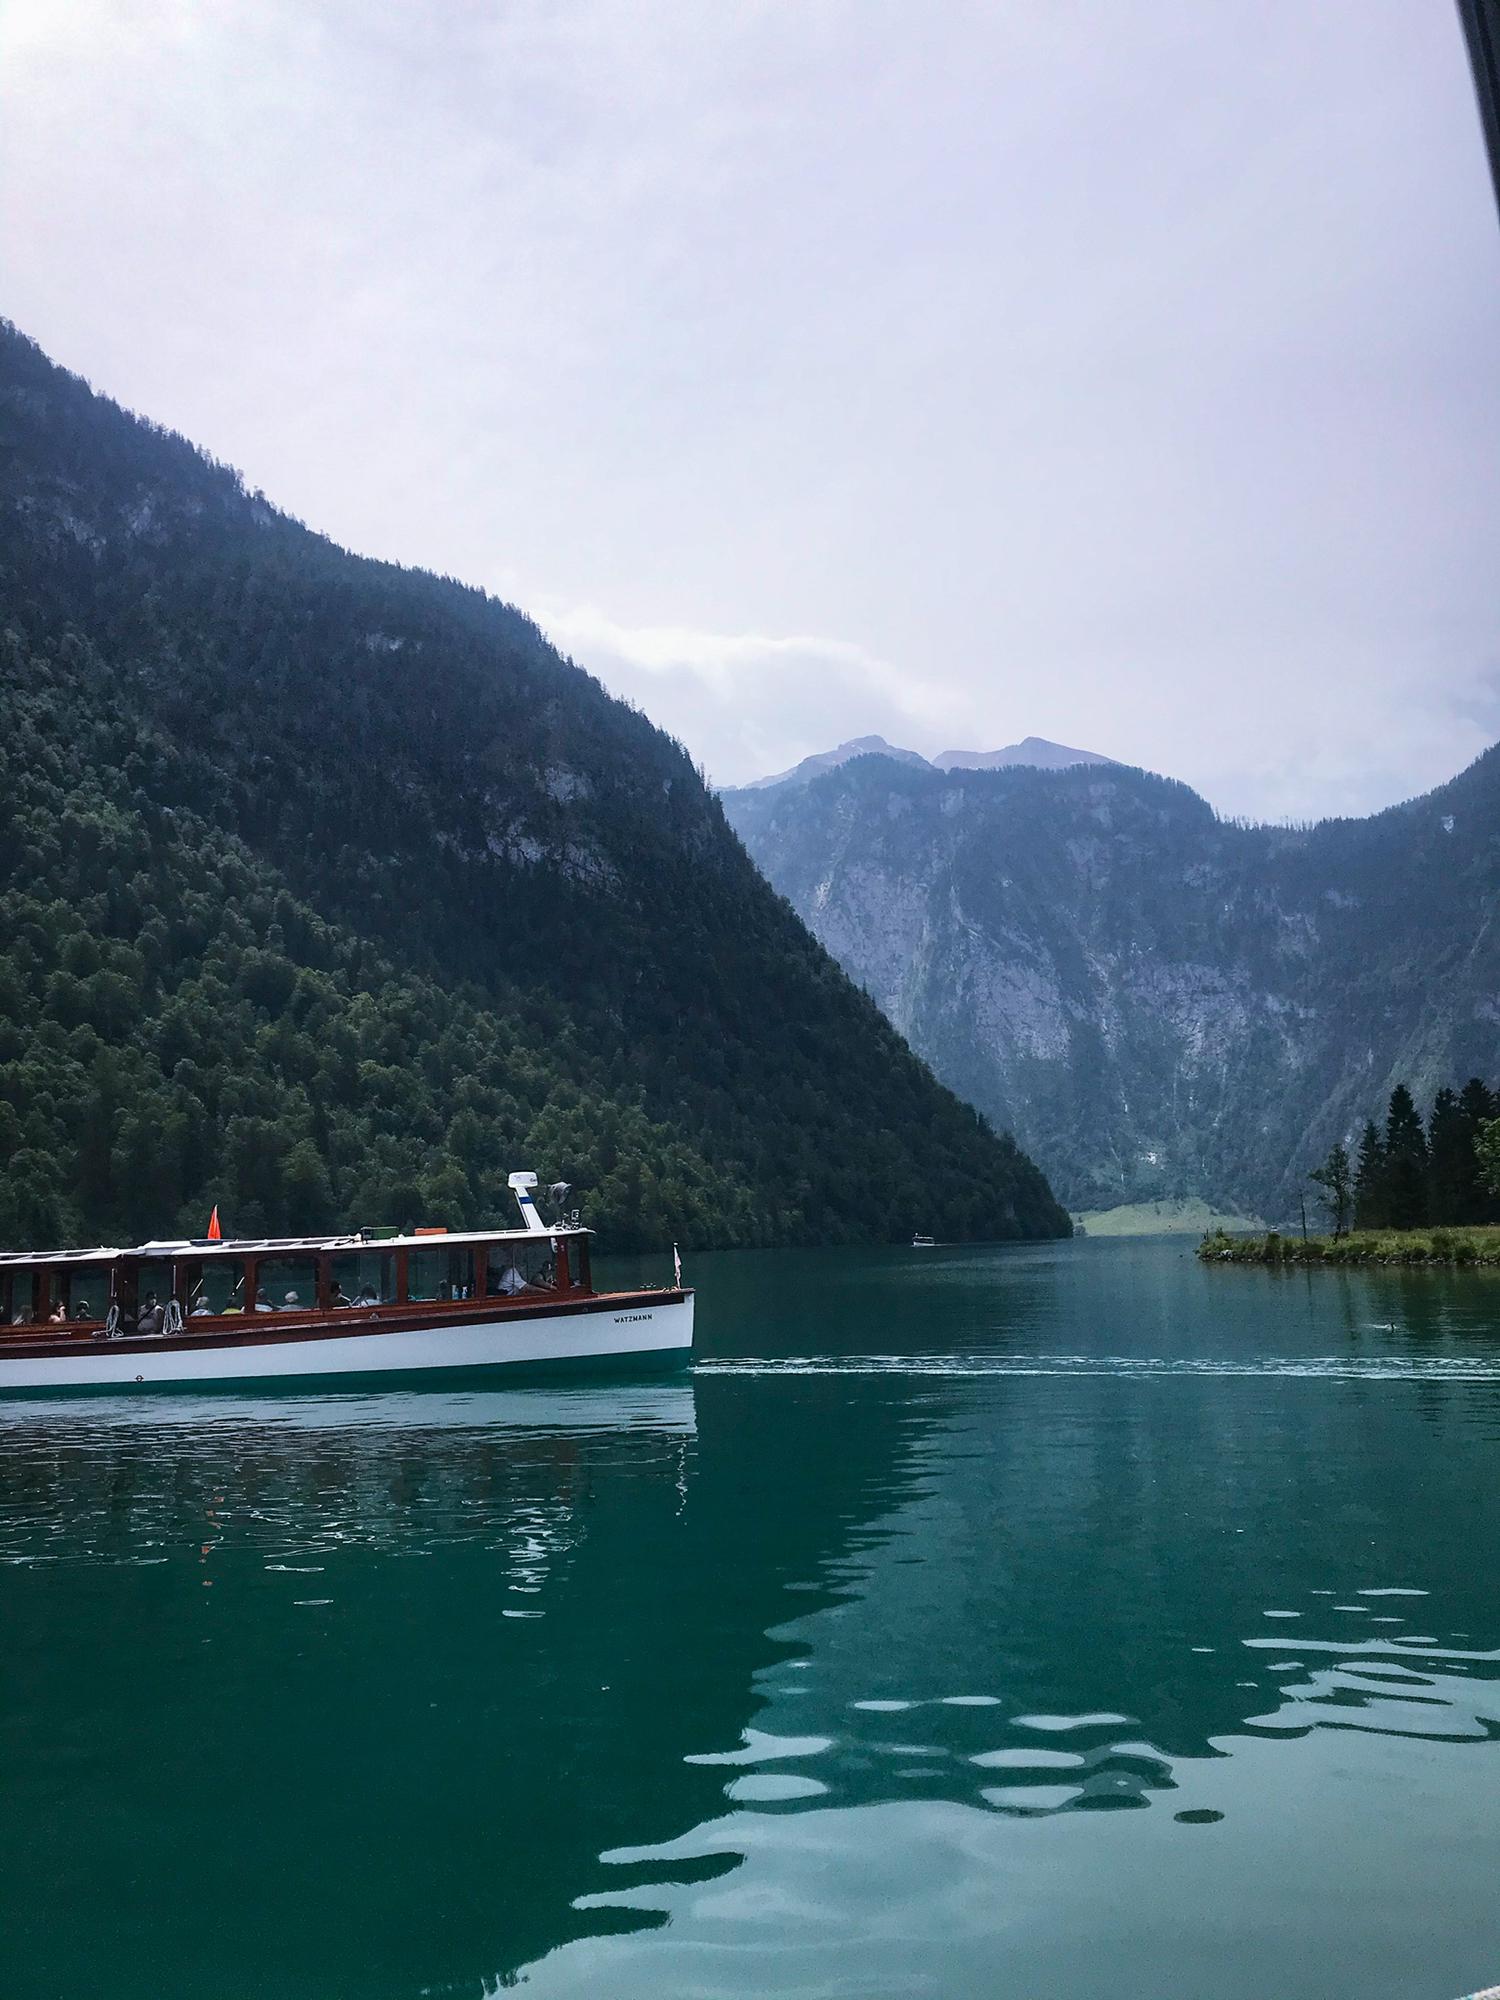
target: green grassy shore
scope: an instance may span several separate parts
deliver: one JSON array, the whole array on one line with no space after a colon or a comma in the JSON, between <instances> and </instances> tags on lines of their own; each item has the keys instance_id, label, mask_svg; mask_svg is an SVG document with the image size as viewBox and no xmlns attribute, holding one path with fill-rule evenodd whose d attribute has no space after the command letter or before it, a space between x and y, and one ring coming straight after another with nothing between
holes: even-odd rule
<instances>
[{"instance_id":1,"label":"green grassy shore","mask_svg":"<svg viewBox=\"0 0 1500 2000\"><path fill-rule=\"evenodd\" d=\"M1500 1266L1500 1226L1466 1225L1445 1228L1355 1231L1336 1240L1329 1236L1302 1237L1278 1232L1232 1237L1219 1230L1204 1235L1198 1254L1204 1261L1281 1266L1322 1264L1335 1265L1393 1265L1455 1267Z\"/></svg>"},{"instance_id":2,"label":"green grassy shore","mask_svg":"<svg viewBox=\"0 0 1500 2000\"><path fill-rule=\"evenodd\" d=\"M1075 1232L1092 1237L1187 1235L1264 1230L1262 1219L1217 1209L1198 1197L1121 1205L1105 1210L1084 1211L1073 1214Z\"/></svg>"}]
</instances>

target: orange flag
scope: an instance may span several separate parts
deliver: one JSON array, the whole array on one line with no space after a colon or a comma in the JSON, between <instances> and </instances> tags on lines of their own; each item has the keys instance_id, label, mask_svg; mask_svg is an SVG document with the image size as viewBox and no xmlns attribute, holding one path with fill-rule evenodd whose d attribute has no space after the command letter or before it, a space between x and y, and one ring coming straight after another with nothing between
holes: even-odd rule
<instances>
[{"instance_id":1,"label":"orange flag","mask_svg":"<svg viewBox=\"0 0 1500 2000\"><path fill-rule=\"evenodd\" d=\"M207 1230L207 1240L216 1242L222 1240L222 1234L220 1224L218 1207L216 1203L212 1211Z\"/></svg>"}]
</instances>

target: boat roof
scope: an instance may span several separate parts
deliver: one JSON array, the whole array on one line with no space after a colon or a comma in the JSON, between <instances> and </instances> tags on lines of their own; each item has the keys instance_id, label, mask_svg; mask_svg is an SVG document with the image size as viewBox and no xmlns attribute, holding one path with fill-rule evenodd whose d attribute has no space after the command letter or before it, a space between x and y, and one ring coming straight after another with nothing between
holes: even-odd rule
<instances>
[{"instance_id":1,"label":"boat roof","mask_svg":"<svg viewBox=\"0 0 1500 2000\"><path fill-rule=\"evenodd\" d=\"M446 1231L378 1236L361 1232L301 1237L208 1240L182 1239L154 1241L139 1245L62 1250L0 1253L0 1268L102 1264L133 1257L157 1259L191 1254L194 1258L243 1257L250 1255L291 1255L322 1252L385 1252L400 1249L436 1249L583 1237L593 1233L580 1225L539 1230L520 1228L506 1230Z\"/></svg>"}]
</instances>

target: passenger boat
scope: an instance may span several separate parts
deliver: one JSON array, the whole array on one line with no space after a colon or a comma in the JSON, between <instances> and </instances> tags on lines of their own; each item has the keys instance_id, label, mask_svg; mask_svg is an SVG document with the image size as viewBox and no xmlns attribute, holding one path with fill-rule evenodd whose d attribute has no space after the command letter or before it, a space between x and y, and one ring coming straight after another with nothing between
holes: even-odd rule
<instances>
[{"instance_id":1,"label":"passenger boat","mask_svg":"<svg viewBox=\"0 0 1500 2000\"><path fill-rule=\"evenodd\" d=\"M934 1239L930 1234L915 1233L912 1240L912 1249L936 1247Z\"/></svg>"},{"instance_id":2,"label":"passenger boat","mask_svg":"<svg viewBox=\"0 0 1500 2000\"><path fill-rule=\"evenodd\" d=\"M0 1254L0 1394L42 1391L311 1382L339 1378L432 1378L522 1368L545 1371L581 1364L687 1361L692 1351L694 1296L675 1267L672 1287L600 1293L593 1288L587 1228L544 1223L534 1202L535 1174L510 1175L525 1227L511 1231L373 1230L317 1237L149 1242L138 1247Z\"/></svg>"}]
</instances>

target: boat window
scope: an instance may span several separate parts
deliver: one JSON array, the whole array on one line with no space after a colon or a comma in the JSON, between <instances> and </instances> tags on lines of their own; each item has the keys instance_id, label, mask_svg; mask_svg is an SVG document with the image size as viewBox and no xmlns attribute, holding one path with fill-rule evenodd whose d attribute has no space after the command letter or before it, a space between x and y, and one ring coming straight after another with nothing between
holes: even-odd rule
<instances>
[{"instance_id":1,"label":"boat window","mask_svg":"<svg viewBox=\"0 0 1500 2000\"><path fill-rule=\"evenodd\" d=\"M259 1258L257 1268L255 1310L263 1312L268 1309L279 1312L306 1312L315 1308L317 1301L317 1258L303 1253L299 1256L271 1256Z\"/></svg>"},{"instance_id":2,"label":"boat window","mask_svg":"<svg viewBox=\"0 0 1500 2000\"><path fill-rule=\"evenodd\" d=\"M329 1298L336 1301L339 1296L356 1306L370 1306L392 1302L395 1294L394 1253L366 1250L355 1253L339 1253L329 1257Z\"/></svg>"},{"instance_id":3,"label":"boat window","mask_svg":"<svg viewBox=\"0 0 1500 2000\"><path fill-rule=\"evenodd\" d=\"M163 1331L167 1305L172 1296L174 1269L170 1261L153 1258L123 1260L117 1270L115 1303L118 1307L121 1326L124 1331L133 1331L144 1321L152 1331ZM163 1316L160 1324L155 1320L158 1313Z\"/></svg>"},{"instance_id":4,"label":"boat window","mask_svg":"<svg viewBox=\"0 0 1500 2000\"><path fill-rule=\"evenodd\" d=\"M85 1323L102 1322L107 1315L111 1301L112 1269L108 1263L53 1267L51 1278L49 1318L57 1319L59 1315L69 1323L80 1322Z\"/></svg>"},{"instance_id":5,"label":"boat window","mask_svg":"<svg viewBox=\"0 0 1500 2000\"><path fill-rule=\"evenodd\" d=\"M486 1268L486 1295L490 1297L517 1296L523 1293L553 1289L556 1281L556 1261L550 1239L540 1236L534 1239L490 1246Z\"/></svg>"},{"instance_id":6,"label":"boat window","mask_svg":"<svg viewBox=\"0 0 1500 2000\"><path fill-rule=\"evenodd\" d=\"M209 1302L220 1314L239 1314L244 1310L246 1289L245 1283L247 1267L246 1261L238 1258L204 1259L203 1280ZM193 1305L199 1303L195 1297Z\"/></svg>"},{"instance_id":7,"label":"boat window","mask_svg":"<svg viewBox=\"0 0 1500 2000\"><path fill-rule=\"evenodd\" d=\"M243 1268L238 1260L220 1257L180 1266L183 1287L182 1304L189 1317L202 1317L208 1314L219 1315L240 1310L243 1302Z\"/></svg>"},{"instance_id":8,"label":"boat window","mask_svg":"<svg viewBox=\"0 0 1500 2000\"><path fill-rule=\"evenodd\" d=\"M35 1324L43 1318L41 1273L37 1268L13 1267L5 1272L0 1280L0 1324L24 1326Z\"/></svg>"},{"instance_id":9,"label":"boat window","mask_svg":"<svg viewBox=\"0 0 1500 2000\"><path fill-rule=\"evenodd\" d=\"M407 1297L410 1302L449 1301L467 1298L472 1290L473 1250L465 1245L407 1251Z\"/></svg>"}]
</instances>

